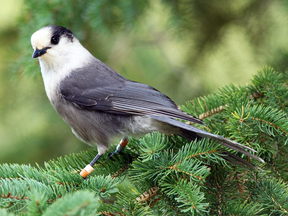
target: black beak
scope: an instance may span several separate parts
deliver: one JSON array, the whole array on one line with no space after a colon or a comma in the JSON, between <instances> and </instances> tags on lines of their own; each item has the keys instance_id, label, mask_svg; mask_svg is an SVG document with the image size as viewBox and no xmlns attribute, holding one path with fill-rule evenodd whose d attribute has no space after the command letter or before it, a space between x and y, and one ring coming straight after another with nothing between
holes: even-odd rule
<instances>
[{"instance_id":1,"label":"black beak","mask_svg":"<svg viewBox=\"0 0 288 216\"><path fill-rule=\"evenodd\" d=\"M33 58L37 58L43 55L47 52L47 50L51 48L52 47L47 47L40 50L36 49L35 50L32 56Z\"/></svg>"}]
</instances>

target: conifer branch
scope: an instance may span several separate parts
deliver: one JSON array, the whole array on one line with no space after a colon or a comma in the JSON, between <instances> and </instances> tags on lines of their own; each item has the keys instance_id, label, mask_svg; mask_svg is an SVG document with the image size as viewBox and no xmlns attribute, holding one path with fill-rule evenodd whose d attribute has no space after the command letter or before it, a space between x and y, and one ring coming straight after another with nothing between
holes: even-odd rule
<instances>
[{"instance_id":1,"label":"conifer branch","mask_svg":"<svg viewBox=\"0 0 288 216\"><path fill-rule=\"evenodd\" d=\"M167 196L163 196L165 199L165 201L166 199L169 204L169 206L170 208L171 206L177 215L181 215L181 214L177 208L171 201Z\"/></svg>"},{"instance_id":2,"label":"conifer branch","mask_svg":"<svg viewBox=\"0 0 288 216\"><path fill-rule=\"evenodd\" d=\"M270 122L263 119L257 118L252 117L253 120L255 120L259 121L264 122L272 126L277 129L281 130L285 135L286 137L288 135L288 131L287 133L285 130L278 126Z\"/></svg>"},{"instance_id":3,"label":"conifer branch","mask_svg":"<svg viewBox=\"0 0 288 216\"><path fill-rule=\"evenodd\" d=\"M202 120L206 118L210 117L218 113L223 111L226 108L224 107L228 107L228 105L223 105L225 106L221 106L214 108L213 109L199 115L198 117L201 121ZM192 125L196 123L187 121L186 124ZM208 109L206 102L205 102L203 98L203 102L204 101L207 108Z\"/></svg>"},{"instance_id":4,"label":"conifer branch","mask_svg":"<svg viewBox=\"0 0 288 216\"><path fill-rule=\"evenodd\" d=\"M272 91L275 96L278 100L278 101L284 111L285 107L282 103L279 97L275 92L276 91Z\"/></svg>"},{"instance_id":5,"label":"conifer branch","mask_svg":"<svg viewBox=\"0 0 288 216\"><path fill-rule=\"evenodd\" d=\"M5 199L9 199L24 200L22 199L27 200L30 198L28 196L24 197L19 195L11 195L11 194L9 191L8 194L1 194L0 197Z\"/></svg>"},{"instance_id":6,"label":"conifer branch","mask_svg":"<svg viewBox=\"0 0 288 216\"><path fill-rule=\"evenodd\" d=\"M158 187L156 186L153 187L148 190L148 192L146 191L138 197L136 199L134 202L134 203L139 202L143 203L146 202L151 199L156 195L158 191Z\"/></svg>"},{"instance_id":7,"label":"conifer branch","mask_svg":"<svg viewBox=\"0 0 288 216\"><path fill-rule=\"evenodd\" d=\"M202 180L204 179L199 176L197 176L184 170L181 170L174 165L172 166L170 166L169 169L177 171L183 173L187 174L189 176L194 177L200 180Z\"/></svg>"},{"instance_id":8,"label":"conifer branch","mask_svg":"<svg viewBox=\"0 0 288 216\"><path fill-rule=\"evenodd\" d=\"M261 181L259 182L261 186L261 190L265 197L266 195L268 199L272 200L274 204L278 207L286 214L288 214L288 211L277 201L276 200L276 196L278 196L278 200L280 199L281 201L287 205L286 199L287 193L287 185L285 185L280 181L276 181L278 180L270 179L272 180L267 180ZM282 195L274 193L277 191L284 193ZM268 188L266 187L270 187L272 191L267 191ZM275 186L273 187L270 186Z\"/></svg>"},{"instance_id":9,"label":"conifer branch","mask_svg":"<svg viewBox=\"0 0 288 216\"><path fill-rule=\"evenodd\" d=\"M117 214L119 213L113 214L107 211L102 211L104 212L98 212L101 214L108 216L122 215L124 216L124 214Z\"/></svg>"},{"instance_id":10,"label":"conifer branch","mask_svg":"<svg viewBox=\"0 0 288 216\"><path fill-rule=\"evenodd\" d=\"M111 177L113 180L115 178L127 170L129 166L127 163L125 166L120 169L120 170L115 172Z\"/></svg>"},{"instance_id":11,"label":"conifer branch","mask_svg":"<svg viewBox=\"0 0 288 216\"><path fill-rule=\"evenodd\" d=\"M227 107L228 107L227 103L226 105L218 107L206 112L206 113L201 114L199 115L199 119L203 120L204 119L208 117L214 116L213 115L218 113L222 111Z\"/></svg>"},{"instance_id":12,"label":"conifer branch","mask_svg":"<svg viewBox=\"0 0 288 216\"><path fill-rule=\"evenodd\" d=\"M172 166L174 167L182 163L183 161L184 160L185 160L195 157L205 154L211 154L217 152L217 150L211 150L213 151L200 152L196 154L194 154L185 158L179 162Z\"/></svg>"},{"instance_id":13,"label":"conifer branch","mask_svg":"<svg viewBox=\"0 0 288 216\"><path fill-rule=\"evenodd\" d=\"M61 215L76 214L83 211L85 215L101 214L106 215L123 215L130 214L147 216L155 214L180 215L214 214L223 215L244 215L267 214L271 212L282 214L288 214L287 198L287 168L288 140L287 105L285 99L288 95L286 79L267 68L253 78L252 84L244 87L232 85L225 87L216 93L189 101L186 106L181 107L184 111L205 120L208 130L251 147L258 151L267 163L263 168L268 167L268 171L257 169L247 172L243 168L226 163L221 156L222 148L216 143L205 139L188 142L180 137L174 136L168 138L164 135L156 132L145 136L141 140L131 138L129 142L130 148L125 149L126 153L133 156L133 161L125 159L123 155L113 157L114 161L104 155L96 166L96 173L84 181L77 172L95 156L97 150L93 149L77 154L73 154L46 162L44 167L13 164L0 164L0 208L6 208L10 211L16 211L22 208L31 215L55 215L55 211ZM119 180L121 176L130 180L128 190ZM108 150L113 152L115 147ZM238 152L237 157L242 157ZM127 171L127 175L122 174Z\"/></svg>"},{"instance_id":14,"label":"conifer branch","mask_svg":"<svg viewBox=\"0 0 288 216\"><path fill-rule=\"evenodd\" d=\"M272 196L271 197L271 198L276 205L283 211L287 214L288 214L288 211L282 207L279 203L278 204Z\"/></svg>"}]
</instances>

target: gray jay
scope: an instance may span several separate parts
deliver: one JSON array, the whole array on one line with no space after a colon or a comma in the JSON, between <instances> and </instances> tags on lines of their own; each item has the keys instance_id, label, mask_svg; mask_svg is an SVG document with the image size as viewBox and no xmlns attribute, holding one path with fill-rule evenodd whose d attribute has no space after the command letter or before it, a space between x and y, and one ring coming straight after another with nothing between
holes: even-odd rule
<instances>
[{"instance_id":1,"label":"gray jay","mask_svg":"<svg viewBox=\"0 0 288 216\"><path fill-rule=\"evenodd\" d=\"M88 50L84 48L76 37L69 29L54 25L50 25L42 28L34 33L31 38L31 43L34 50L32 58L38 58L40 65L46 92L51 103L57 112L72 129L73 133L81 140L90 145L97 145L98 153L94 160L82 170L81 176L85 178L89 173L93 171L93 166L98 159L105 153L108 148L110 138L116 135L120 135L125 137L117 148L118 151L122 151L127 143L128 135L149 133L153 131L157 131L167 134L176 134L188 140L200 139L206 137L216 140L225 146L258 160L263 162L262 159L246 151L257 152L248 147L218 135L215 135L177 120L178 119L189 121L194 123L203 124L202 121L180 110L176 104L168 97L155 89L147 85L129 80L120 75L108 66L93 56ZM244 160L226 151L224 157L229 160L230 158L245 164Z\"/></svg>"}]
</instances>

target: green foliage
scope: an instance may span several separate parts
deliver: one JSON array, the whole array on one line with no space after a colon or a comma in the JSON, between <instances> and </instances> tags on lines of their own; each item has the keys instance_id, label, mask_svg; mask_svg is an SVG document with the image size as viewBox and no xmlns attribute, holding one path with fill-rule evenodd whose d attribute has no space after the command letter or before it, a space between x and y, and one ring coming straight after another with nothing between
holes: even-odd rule
<instances>
[{"instance_id":1,"label":"green foliage","mask_svg":"<svg viewBox=\"0 0 288 216\"><path fill-rule=\"evenodd\" d=\"M125 152L130 155L114 155L112 161L105 154L95 166L95 171L85 180L79 177L79 172L97 154L95 149L59 158L46 162L43 167L38 165L0 164L0 215L79 215L257 215L286 215L288 211L287 200L287 161L287 135L288 131L287 118L287 74L282 75L266 67L254 77L248 86L229 85L212 94L189 101L186 105L181 107L185 111L204 120L207 126L198 126L208 131L221 135L252 147L258 151L258 155L264 159L267 164L262 164L238 153L234 153L260 167L251 171L245 168L226 163L221 156L224 148L210 140L197 140L190 143L179 137L167 137L158 133L149 134L139 140L131 138ZM39 67L31 58L32 50L29 42L31 33L50 23L69 27L92 53L105 60L114 50L108 53L103 44L109 43L106 37L112 38L119 28L126 33L135 30L141 17L151 6L153 1L100 0L96 1L40 0L38 1L25 1L25 9L20 20L19 45L16 51L18 60L14 67L23 71L27 74L39 74ZM242 33L247 31L249 47L254 44L255 51L264 42L271 25L264 25L265 21L270 21L269 11L264 9L272 2L258 0L221 2L226 4L218 4L219 1L182 1L166 0L161 3L170 11L169 26L171 31L180 36L193 39L184 42L188 49L187 56L183 61L189 66L199 64L199 60L205 56L205 51L216 47L224 37L227 26L236 25ZM168 88L171 79L174 84L181 78L186 81L185 71L194 71L186 68L173 68L170 75L165 74ZM140 40L147 48L154 41L163 41L163 35L161 30L153 32L153 39L148 38L141 28L140 34L144 39ZM185 97L202 92L204 87L194 82L188 83L197 87L190 88L184 83ZM261 14L261 18L266 20L260 24L248 21L248 17L259 20L257 14ZM166 70L161 67L155 71L154 64L150 59L146 72L153 68L153 72ZM145 52L149 54L151 50L135 49L138 59ZM143 70L139 66L132 68L134 72ZM118 53L112 62L119 58L122 65L122 59ZM113 145L109 151L114 151ZM288 60L282 58L283 63Z\"/></svg>"},{"instance_id":2,"label":"green foliage","mask_svg":"<svg viewBox=\"0 0 288 216\"><path fill-rule=\"evenodd\" d=\"M14 216L14 214L10 213L9 213L5 210L4 209L0 209L0 215L3 216Z\"/></svg>"},{"instance_id":3,"label":"green foliage","mask_svg":"<svg viewBox=\"0 0 288 216\"><path fill-rule=\"evenodd\" d=\"M287 183L283 182L283 180L279 180L274 178L271 179L267 178L263 178L265 179L260 179L257 181L256 188L254 192L255 194L256 192L256 197L259 199L263 206L263 210L266 210L266 214L270 213L278 215L287 215L288 213L288 205L287 201L288 197L288 193L287 189L288 187ZM271 211L267 211L268 208Z\"/></svg>"},{"instance_id":4,"label":"green foliage","mask_svg":"<svg viewBox=\"0 0 288 216\"><path fill-rule=\"evenodd\" d=\"M170 198L170 200L174 198L177 203L177 207L179 208L181 212L188 213L192 213L193 215L196 213L201 214L208 212L207 208L209 204L203 202L205 199L205 194L201 191L201 187L186 180L182 179L170 179L170 182L164 183L161 186L163 187L163 191L165 191Z\"/></svg>"},{"instance_id":5,"label":"green foliage","mask_svg":"<svg viewBox=\"0 0 288 216\"><path fill-rule=\"evenodd\" d=\"M95 197L95 194L89 191L81 190L83 191L79 191L68 194L60 199L59 200L59 201L52 204L43 214L43 216L60 216L64 215L71 216L77 215L86 216L95 215L95 213L98 207L100 202L99 198Z\"/></svg>"},{"instance_id":6,"label":"green foliage","mask_svg":"<svg viewBox=\"0 0 288 216\"><path fill-rule=\"evenodd\" d=\"M288 211L287 200L288 177L287 172L287 135L288 131L287 118L287 105L283 88L287 86L286 78L269 68L265 68L254 77L250 85L237 87L233 85L227 86L221 89L216 93L190 101L182 109L189 113L200 117L207 125L201 128L245 144L254 148L266 163L260 163L238 153L234 153L258 166L258 169L251 170L242 166L236 166L225 161L221 156L223 148L220 144L207 139L197 140L191 143L177 136L168 137L157 132L147 135L139 140L131 138L124 154L114 155L111 161L106 154L94 165L95 171L84 181L79 175L80 170L97 154L94 149L48 161L43 167L38 166L11 164L0 164L0 207L11 212L27 215L118 215L259 215L286 215ZM11 215L6 211L2 210L3 215ZM109 151L114 151L113 145Z\"/></svg>"},{"instance_id":7,"label":"green foliage","mask_svg":"<svg viewBox=\"0 0 288 216\"><path fill-rule=\"evenodd\" d=\"M256 202L252 202L248 204L244 203L243 204L239 202L235 201L228 202L226 206L223 206L223 215L241 215L250 216L259 215L263 215L263 210L262 205Z\"/></svg>"},{"instance_id":8,"label":"green foliage","mask_svg":"<svg viewBox=\"0 0 288 216\"><path fill-rule=\"evenodd\" d=\"M141 1L137 2L131 1L111 1L103 0L95 1L91 0L83 2L78 0L74 1L61 1L57 0L47 1L42 0L38 1L25 1L25 10L21 21L26 23L26 25L20 25L20 33L21 37L20 44L25 44L25 48L21 46L21 51L25 57L22 57L16 66L23 71L28 74L34 71L38 71L38 64L31 64L31 45L26 41L30 41L31 32L34 32L44 26L51 24L55 24L65 26L73 30L80 40L81 41L85 38L85 44L89 46L89 50L94 50L97 46L95 39L91 36L92 32L95 35L100 34L104 35L121 28L129 28L133 27L135 22L141 15L149 4L149 1Z\"/></svg>"},{"instance_id":9,"label":"green foliage","mask_svg":"<svg viewBox=\"0 0 288 216\"><path fill-rule=\"evenodd\" d=\"M284 53L287 42L285 36L287 27L286 23L287 10L282 6L283 0L269 1L252 0L244 1L238 0L232 1L220 0L214 1L180 0L146 1L120 0L116 1L106 0L97 1L53 0L46 1L40 0L23 1L23 7L17 24L10 25L10 21L17 13L16 9L19 4L15 1L5 1L0 8L6 13L0 13L9 23L1 19L7 26L5 30L0 29L0 96L2 100L0 107L0 126L1 142L0 161L12 163L31 163L38 162L42 166L43 162L62 155L80 151L88 148L74 137L69 128L56 113L50 105L45 94L38 61L31 58L33 51L30 42L30 37L34 31L45 25L52 24L62 25L70 28L89 51L116 71L128 78L145 83L157 88L180 104L197 96L206 94L232 81L242 83L248 82L252 72L266 64L268 58L269 62L281 57L278 50ZM8 3L13 5L10 9L5 7ZM270 52L263 52L264 48ZM12 68L8 67L8 62Z\"/></svg>"},{"instance_id":10,"label":"green foliage","mask_svg":"<svg viewBox=\"0 0 288 216\"><path fill-rule=\"evenodd\" d=\"M71 29L89 51L103 61L108 60L111 67L121 74L129 75L131 79L146 78L152 84L159 87L159 83L168 83L160 87L177 99L182 97L181 102L190 98L190 95L199 95L212 88L199 79L199 73L203 73L212 79L210 71L221 70L219 66L213 68L215 59L209 55L214 55L213 50L218 54L231 56L231 65L228 71L229 76L222 75L218 80L212 80L219 83L231 76L240 79L244 77L236 74L242 73L247 75L245 71L241 71L242 67L238 52L243 53L245 60L247 57L246 52L253 53L252 57L260 58L259 53L266 59L271 59L269 54L269 58L263 53L262 46L271 46L270 40L273 24L278 21L274 19L273 5L278 14L282 14L277 7L283 8L280 1L264 2L260 0L237 1L183 0L148 1L114 0L89 0L85 1L73 0L60 1L56 0L45 1L45 0L31 1L27 0L20 20L19 31L20 39L17 52L20 58L14 66L27 74L38 74L39 70L37 66L31 58L32 51L29 42L32 33L44 26L51 24L62 25ZM267 62L254 60L254 62L248 57L250 73L253 69L261 66ZM242 47L236 51L232 48L238 41L241 36L245 37L244 44L248 46L248 50ZM180 61L177 60L179 51L174 52L174 46L178 45L180 40L185 49L183 55L181 46L180 53ZM191 76L192 70L196 79L187 80L187 75ZM130 65L135 57L139 64ZM236 34L235 41L230 42L232 28L232 38ZM171 57L163 56L169 49ZM189 95L184 94L187 89L192 90ZM165 38L173 38L173 44ZM159 17L155 16L151 11L155 11ZM283 46L281 42L278 46L281 50ZM282 58L277 53L274 58ZM263 21L256 24L255 19ZM161 22L161 26L152 24ZM170 85L176 86L171 90ZM120 53L116 52L121 47ZM211 62L211 68L207 66ZM153 83L153 79L159 81ZM115 48L114 42L118 43ZM265 18L261 14L266 14Z\"/></svg>"}]
</instances>

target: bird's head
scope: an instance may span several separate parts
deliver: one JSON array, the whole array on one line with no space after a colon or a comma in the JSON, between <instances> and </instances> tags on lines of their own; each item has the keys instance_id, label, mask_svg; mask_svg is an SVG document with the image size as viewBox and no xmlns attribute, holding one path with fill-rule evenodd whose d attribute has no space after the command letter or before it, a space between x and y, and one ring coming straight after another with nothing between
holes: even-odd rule
<instances>
[{"instance_id":1,"label":"bird's head","mask_svg":"<svg viewBox=\"0 0 288 216\"><path fill-rule=\"evenodd\" d=\"M34 33L31 37L31 43L34 50L34 52L32 56L34 58L42 58L49 61L50 60L55 60L55 58L60 58L64 55L68 55L66 54L69 53L72 46L77 39L74 35L69 29L59 26L54 25L50 25L42 28Z\"/></svg>"},{"instance_id":2,"label":"bird's head","mask_svg":"<svg viewBox=\"0 0 288 216\"><path fill-rule=\"evenodd\" d=\"M81 66L82 63L87 61L92 55L81 45L79 41L73 33L68 29L64 27L54 25L50 25L42 28L34 33L31 37L31 43L34 50L32 57L39 59L42 73L44 69L44 71L57 70L66 68L67 70Z\"/></svg>"}]
</instances>

